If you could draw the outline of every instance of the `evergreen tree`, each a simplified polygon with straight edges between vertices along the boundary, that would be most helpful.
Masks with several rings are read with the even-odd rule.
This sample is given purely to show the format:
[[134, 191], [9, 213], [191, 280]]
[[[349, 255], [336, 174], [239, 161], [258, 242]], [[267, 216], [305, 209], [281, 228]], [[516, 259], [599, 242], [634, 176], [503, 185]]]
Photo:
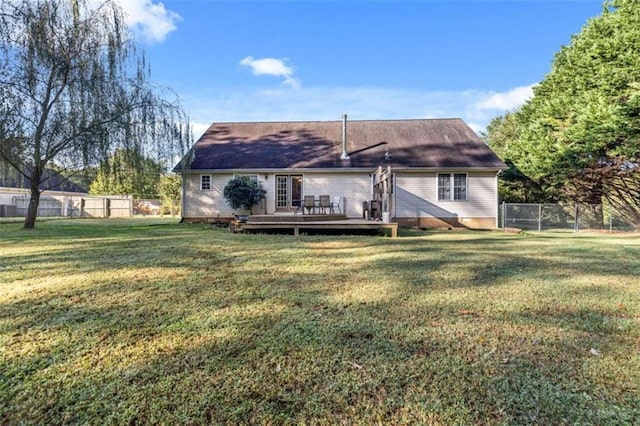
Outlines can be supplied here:
[[[605, 3], [602, 15], [588, 21], [580, 33], [572, 37], [570, 45], [562, 47], [556, 55], [550, 72], [542, 82], [534, 88], [534, 97], [514, 114], [517, 127], [513, 141], [504, 147], [503, 158], [511, 160], [515, 167], [538, 184], [548, 195], [555, 196], [559, 194], [566, 199], [592, 205], [609, 204], [628, 219], [640, 226], [640, 0], [616, 0]], [[601, 222], [602, 211], [595, 214]]]

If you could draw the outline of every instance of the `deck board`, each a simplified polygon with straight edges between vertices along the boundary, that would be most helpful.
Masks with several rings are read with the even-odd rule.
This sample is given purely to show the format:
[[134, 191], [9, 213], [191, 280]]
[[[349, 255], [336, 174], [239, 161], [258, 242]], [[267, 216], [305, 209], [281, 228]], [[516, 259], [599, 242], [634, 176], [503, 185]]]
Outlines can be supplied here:
[[386, 223], [379, 221], [360, 219], [330, 220], [317, 220], [309, 222], [305, 222], [293, 220], [286, 220], [279, 216], [278, 220], [268, 221], [263, 217], [259, 222], [250, 221], [239, 226], [239, 230], [255, 230], [268, 229], [272, 230], [276, 229], [289, 230], [293, 230], [295, 236], [299, 235], [300, 231], [308, 229], [311, 230], [362, 230], [389, 229], [391, 232], [391, 237], [396, 239], [397, 235], [398, 224], [394, 222]]

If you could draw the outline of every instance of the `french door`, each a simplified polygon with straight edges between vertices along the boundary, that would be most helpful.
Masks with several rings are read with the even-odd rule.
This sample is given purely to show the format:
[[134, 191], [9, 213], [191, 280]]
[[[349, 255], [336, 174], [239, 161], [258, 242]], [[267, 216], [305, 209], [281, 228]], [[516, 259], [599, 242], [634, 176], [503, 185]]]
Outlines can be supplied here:
[[295, 210], [300, 206], [303, 192], [303, 175], [276, 175], [276, 211], [284, 211]]

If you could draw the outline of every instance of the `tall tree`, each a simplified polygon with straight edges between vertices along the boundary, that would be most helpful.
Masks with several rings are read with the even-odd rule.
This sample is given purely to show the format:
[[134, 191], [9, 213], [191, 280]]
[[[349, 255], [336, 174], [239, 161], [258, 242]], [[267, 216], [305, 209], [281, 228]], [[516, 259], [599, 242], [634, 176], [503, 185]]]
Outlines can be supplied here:
[[486, 129], [480, 136], [505, 163], [510, 168], [500, 173], [499, 186], [499, 192], [500, 200], [509, 203], [544, 202], [555, 201], [554, 194], [545, 193], [542, 187], [536, 182], [520, 171], [509, 157], [509, 149], [511, 144], [516, 142], [519, 136], [520, 127], [513, 112], [509, 112], [502, 116], [499, 116], [491, 120]]
[[573, 36], [570, 45], [562, 47], [555, 57], [551, 71], [541, 83], [534, 88], [534, 97], [515, 114], [519, 126], [518, 139], [507, 148], [505, 155], [524, 173], [549, 190], [562, 192], [566, 198], [579, 202], [596, 205], [607, 202], [636, 223], [640, 224], [640, 165], [639, 124], [640, 102], [638, 91], [640, 80], [640, 0], [616, 0], [605, 3], [602, 15], [590, 20], [577, 35]]
[[176, 212], [176, 208], [180, 203], [182, 188], [182, 179], [180, 175], [176, 174], [168, 174], [161, 176], [158, 186], [158, 190], [164, 205], [170, 206], [171, 213], [172, 217]]
[[100, 195], [110, 194], [125, 195], [132, 195], [138, 198], [156, 198], [158, 194], [158, 185], [162, 172], [165, 168], [161, 164], [130, 149], [118, 148], [113, 155], [101, 164], [96, 176], [89, 189], [91, 194]]
[[189, 142], [188, 124], [177, 103], [166, 101], [168, 91], [153, 86], [149, 81], [150, 70], [144, 55], [138, 51], [126, 27], [122, 11], [110, 0], [95, 6], [95, 2], [86, 0], [2, 0], [0, 6], [0, 158], [29, 180], [31, 196], [24, 227], [34, 228], [45, 169], [49, 164], [71, 176], [74, 172], [98, 165], [119, 147], [157, 158], [179, 154]]

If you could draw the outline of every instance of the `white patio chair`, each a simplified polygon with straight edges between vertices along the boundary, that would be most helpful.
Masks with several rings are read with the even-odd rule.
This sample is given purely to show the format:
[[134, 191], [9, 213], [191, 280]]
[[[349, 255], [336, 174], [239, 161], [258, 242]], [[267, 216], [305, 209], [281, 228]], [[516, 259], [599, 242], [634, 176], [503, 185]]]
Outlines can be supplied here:
[[338, 211], [341, 215], [342, 213], [341, 205], [342, 201], [342, 196], [334, 196], [330, 205], [330, 211], [331, 213], [335, 213], [335, 209], [336, 207]]

